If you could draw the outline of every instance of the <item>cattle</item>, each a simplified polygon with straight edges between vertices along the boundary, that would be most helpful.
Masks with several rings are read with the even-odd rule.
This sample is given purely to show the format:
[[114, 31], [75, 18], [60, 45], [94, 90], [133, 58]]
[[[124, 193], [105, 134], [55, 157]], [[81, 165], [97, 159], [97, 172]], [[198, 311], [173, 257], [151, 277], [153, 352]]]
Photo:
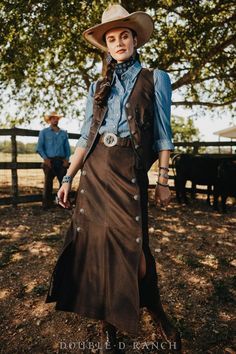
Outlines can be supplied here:
[[216, 180], [217, 172], [217, 167], [219, 162], [217, 158], [213, 158], [209, 155], [178, 154], [173, 157], [172, 162], [175, 173], [174, 179], [175, 183], [176, 197], [178, 202], [181, 203], [183, 199], [184, 203], [189, 203], [186, 194], [185, 185], [188, 180], [192, 182], [191, 197], [194, 197], [196, 185], [208, 185], [208, 195], [207, 199], [210, 204], [210, 196], [212, 188]]
[[212, 188], [216, 183], [218, 172], [218, 167], [220, 163], [224, 160], [228, 160], [235, 159], [235, 156], [226, 157], [224, 156], [206, 154], [202, 155], [184, 154], [177, 154], [172, 158], [172, 162], [175, 174], [174, 178], [175, 182], [176, 196], [178, 202], [181, 203], [182, 199], [186, 204], [188, 201], [186, 194], [185, 185], [188, 180], [192, 182], [191, 196], [194, 197], [196, 185], [206, 185], [208, 188], [207, 200], [210, 205], [210, 196], [212, 192]]
[[226, 201], [228, 197], [236, 197], [236, 161], [228, 160], [224, 160], [220, 162], [220, 163], [217, 170], [218, 170], [216, 182], [214, 186], [214, 201], [213, 205], [215, 210], [219, 210], [218, 207], [218, 200], [220, 196], [221, 198], [221, 203], [222, 211], [226, 213]]

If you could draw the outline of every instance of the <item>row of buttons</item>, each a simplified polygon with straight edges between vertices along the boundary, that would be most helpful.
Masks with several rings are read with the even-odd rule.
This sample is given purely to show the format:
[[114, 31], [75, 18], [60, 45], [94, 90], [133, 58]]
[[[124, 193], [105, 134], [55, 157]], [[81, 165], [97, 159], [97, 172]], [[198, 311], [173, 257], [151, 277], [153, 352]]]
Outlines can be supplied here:
[[[136, 200], [139, 200], [139, 195], [135, 194], [137, 195], [135, 195], [132, 197]], [[138, 223], [140, 220], [140, 216], [136, 216], [135, 219]], [[131, 181], [132, 183], [136, 183], [136, 179], [135, 177], [131, 179]], [[136, 240], [137, 243], [140, 243], [141, 239], [140, 237], [137, 237]], [[128, 116], [128, 120], [132, 119], [132, 116]], [[127, 109], [129, 106], [128, 102], [126, 105]], [[137, 145], [135, 145], [135, 148], [137, 148]]]
[[[79, 212], [82, 214], [84, 214], [85, 211], [84, 208], [80, 208]], [[133, 184], [136, 183], [136, 179], [134, 176], [131, 180], [131, 181]], [[136, 200], [140, 199], [139, 198], [139, 197], [137, 194], [132, 197]], [[140, 216], [136, 216], [135, 219], [137, 222], [140, 221]], [[82, 170], [82, 175], [85, 176], [86, 174], [86, 170]], [[139, 243], [140, 243], [140, 237], [138, 237], [137, 239], [136, 237], [136, 242]], [[84, 194], [85, 190], [81, 188], [80, 193]], [[79, 227], [77, 227], [77, 232], [78, 232], [82, 229]]]
[[[141, 239], [140, 237], [137, 237], [136, 240], [137, 243], [140, 243]], [[80, 233], [81, 227], [77, 227], [76, 231], [77, 230], [78, 233], [79, 231]]]
[[[136, 240], [137, 243], [140, 243], [141, 239], [140, 237], [137, 237]], [[76, 231], [77, 230], [78, 233], [79, 231], [80, 233], [81, 227], [77, 227]]]
[[[133, 115], [128, 115], [127, 119], [130, 121], [133, 117], [131, 116]], [[129, 102], [127, 103], [126, 104], [126, 108], [130, 108], [130, 106], [131, 106]], [[136, 134], [137, 131], [134, 130], [132, 131], [131, 132], [132, 135]], [[134, 148], [137, 149], [139, 148], [139, 145], [137, 144], [135, 144]]]

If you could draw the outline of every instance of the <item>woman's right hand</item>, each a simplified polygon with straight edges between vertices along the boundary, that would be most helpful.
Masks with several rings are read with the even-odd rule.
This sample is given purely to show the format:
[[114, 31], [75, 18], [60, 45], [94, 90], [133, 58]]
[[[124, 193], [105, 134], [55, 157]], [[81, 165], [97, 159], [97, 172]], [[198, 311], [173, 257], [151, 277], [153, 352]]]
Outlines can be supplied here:
[[71, 206], [70, 202], [68, 198], [69, 193], [71, 189], [71, 183], [63, 183], [59, 190], [58, 189], [57, 196], [58, 200], [58, 204], [65, 208], [69, 209]]

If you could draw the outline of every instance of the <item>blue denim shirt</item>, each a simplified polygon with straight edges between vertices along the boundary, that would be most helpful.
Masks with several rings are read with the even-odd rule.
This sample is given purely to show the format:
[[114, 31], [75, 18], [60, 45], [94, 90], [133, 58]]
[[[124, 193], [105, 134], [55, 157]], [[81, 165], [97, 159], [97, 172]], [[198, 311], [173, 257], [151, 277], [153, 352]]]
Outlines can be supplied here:
[[68, 135], [66, 131], [61, 129], [57, 132], [56, 132], [50, 127], [48, 127], [39, 132], [39, 137], [36, 151], [38, 152], [43, 159], [52, 158], [58, 156], [63, 157], [68, 160], [69, 160], [70, 154], [71, 154], [70, 147], [68, 139]]
[[[100, 134], [107, 132], [111, 132], [121, 137], [125, 137], [130, 136], [128, 124], [126, 117], [125, 105], [129, 97], [137, 78], [138, 74], [142, 68], [140, 63], [137, 60], [126, 72], [121, 75], [121, 80], [114, 71], [112, 82], [111, 92], [108, 101], [108, 110], [102, 125], [99, 130]], [[154, 107], [154, 143], [153, 148], [155, 151], [166, 150], [173, 150], [174, 146], [172, 142], [172, 132], [170, 124], [171, 104], [171, 94], [172, 96], [171, 83], [168, 74], [161, 70], [155, 69], [153, 74], [154, 76], [155, 94]], [[81, 136], [78, 141], [76, 146], [86, 147], [88, 136], [93, 114], [93, 97], [95, 92], [96, 82], [95, 82], [90, 85], [87, 101], [85, 115], [85, 120], [81, 130]]]

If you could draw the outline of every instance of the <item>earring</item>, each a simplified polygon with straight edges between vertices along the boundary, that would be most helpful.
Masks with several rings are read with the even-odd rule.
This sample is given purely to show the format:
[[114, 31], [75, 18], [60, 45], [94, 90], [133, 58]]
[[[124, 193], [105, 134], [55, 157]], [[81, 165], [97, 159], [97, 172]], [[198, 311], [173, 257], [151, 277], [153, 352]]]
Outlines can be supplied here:
[[113, 58], [112, 57], [110, 53], [108, 52], [106, 56], [106, 63], [109, 64], [110, 64]]

